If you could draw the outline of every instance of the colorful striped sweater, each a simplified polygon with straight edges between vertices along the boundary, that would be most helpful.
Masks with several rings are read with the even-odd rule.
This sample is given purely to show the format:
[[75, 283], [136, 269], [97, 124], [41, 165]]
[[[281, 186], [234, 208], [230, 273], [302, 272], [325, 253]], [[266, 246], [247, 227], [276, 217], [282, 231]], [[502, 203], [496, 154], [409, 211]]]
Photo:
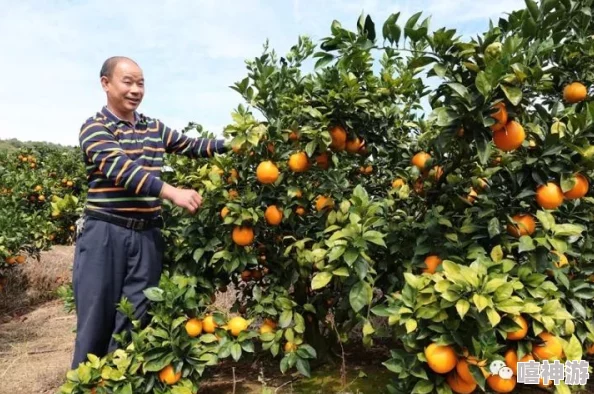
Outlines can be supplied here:
[[145, 218], [158, 216], [161, 209], [160, 193], [164, 183], [160, 178], [161, 169], [165, 153], [181, 154], [192, 158], [212, 156], [216, 153], [223, 153], [228, 150], [224, 145], [224, 140], [212, 139], [191, 138], [166, 126], [158, 120], [136, 113], [136, 124], [120, 119], [105, 107], [94, 116], [90, 118], [82, 125], [79, 137], [79, 143], [82, 150], [87, 172], [89, 187], [87, 199], [87, 208], [124, 216]]

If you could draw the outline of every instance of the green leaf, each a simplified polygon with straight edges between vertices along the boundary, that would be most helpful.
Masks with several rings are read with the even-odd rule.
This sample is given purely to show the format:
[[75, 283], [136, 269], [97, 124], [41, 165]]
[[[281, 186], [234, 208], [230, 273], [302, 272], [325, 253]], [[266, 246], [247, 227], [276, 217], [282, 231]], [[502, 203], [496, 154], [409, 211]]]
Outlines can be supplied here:
[[143, 293], [150, 301], [156, 302], [159, 302], [164, 301], [164, 296], [163, 298], [164, 291], [161, 289], [157, 287], [154, 287], [146, 289]]
[[353, 286], [349, 294], [349, 300], [352, 308], [355, 312], [359, 312], [363, 307], [371, 302], [372, 298], [372, 289], [370, 285], [366, 282], [360, 281]]
[[516, 106], [521, 102], [522, 98], [522, 92], [520, 88], [503, 85], [501, 85], [501, 88], [508, 99], [514, 106]]
[[349, 275], [349, 271], [347, 267], [341, 267], [333, 271], [332, 272], [333, 275], [336, 276], [348, 277]]
[[537, 4], [532, 0], [525, 0], [526, 5], [532, 17], [535, 21], [538, 21], [540, 16], [540, 12]]
[[413, 332], [417, 329], [417, 321], [413, 319], [407, 319], [405, 323], [406, 331], [407, 329], [407, 334], [409, 334]]
[[489, 306], [489, 302], [488, 298], [482, 295], [478, 294], [474, 294], [473, 297], [473, 301], [479, 312], [480, 312]]
[[310, 366], [308, 361], [300, 358], [296, 360], [296, 367], [299, 372], [303, 375], [309, 378], [311, 375], [310, 370]]
[[576, 336], [573, 334], [567, 343], [563, 348], [568, 361], [573, 360], [582, 360], [582, 347], [580, 342]]
[[114, 390], [114, 394], [133, 394], [132, 385], [132, 383], [129, 383], [124, 386], [121, 386]]
[[279, 324], [281, 328], [286, 328], [290, 325], [293, 318], [293, 311], [291, 310], [284, 310], [281, 314], [279, 320]]
[[412, 390], [412, 394], [428, 394], [432, 392], [434, 388], [434, 384], [431, 381], [427, 380], [419, 380], [416, 384]]
[[241, 358], [242, 352], [242, 348], [240, 344], [238, 343], [234, 343], [231, 347], [231, 355], [233, 359], [237, 362]]
[[501, 317], [497, 312], [496, 310], [490, 307], [486, 309], [487, 316], [492, 326], [492, 327], [496, 327], [500, 322], [501, 321]]
[[475, 84], [480, 93], [486, 98], [487, 97], [488, 97], [492, 89], [491, 83], [489, 81], [485, 72], [484, 71], [480, 71], [477, 75], [477, 76], [475, 80]]
[[312, 280], [312, 290], [317, 290], [322, 288], [326, 286], [331, 280], [333, 276], [331, 272], [320, 272], [316, 274]]
[[359, 256], [359, 252], [358, 249], [354, 248], [348, 248], [344, 254], [343, 257], [346, 263], [350, 266], [354, 263]]
[[536, 214], [537, 217], [544, 230], [548, 231], [552, 229], [555, 225], [555, 220], [553, 215], [549, 212], [539, 210]]
[[488, 229], [488, 233], [489, 231], [490, 238], [493, 238], [500, 234], [500, 223], [497, 217], [493, 217], [489, 222]]
[[321, 68], [327, 65], [333, 61], [334, 60], [334, 56], [332, 54], [326, 53], [317, 60], [315, 64], [315, 69]]
[[462, 299], [459, 299], [456, 304], [456, 309], [461, 319], [464, 319], [464, 317], [468, 311], [470, 307], [470, 303], [466, 300]]
[[531, 251], [536, 249], [533, 239], [529, 236], [525, 235], [520, 237], [519, 252], [522, 253], [527, 251]]
[[495, 262], [499, 262], [502, 260], [504, 255], [501, 245], [496, 245], [491, 251], [491, 255], [490, 253], [491, 259]]
[[557, 236], [576, 236], [581, 234], [585, 229], [584, 227], [580, 225], [572, 224], [566, 223], [568, 224], [558, 224], [553, 227], [553, 233]]

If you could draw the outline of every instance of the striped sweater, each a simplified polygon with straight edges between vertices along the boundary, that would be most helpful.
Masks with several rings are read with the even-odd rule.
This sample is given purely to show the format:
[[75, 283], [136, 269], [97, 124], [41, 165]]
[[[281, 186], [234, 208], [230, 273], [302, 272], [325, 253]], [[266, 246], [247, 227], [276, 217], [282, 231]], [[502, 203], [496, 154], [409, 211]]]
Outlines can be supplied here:
[[212, 156], [216, 153], [223, 153], [227, 151], [223, 140], [191, 138], [166, 126], [158, 120], [136, 113], [136, 120], [135, 124], [120, 119], [105, 107], [94, 116], [90, 118], [82, 125], [79, 136], [79, 143], [82, 150], [87, 172], [89, 187], [87, 199], [87, 208], [124, 216], [144, 218], [158, 216], [161, 209], [160, 193], [164, 183], [160, 178], [161, 169], [165, 153], [181, 154], [192, 158]]

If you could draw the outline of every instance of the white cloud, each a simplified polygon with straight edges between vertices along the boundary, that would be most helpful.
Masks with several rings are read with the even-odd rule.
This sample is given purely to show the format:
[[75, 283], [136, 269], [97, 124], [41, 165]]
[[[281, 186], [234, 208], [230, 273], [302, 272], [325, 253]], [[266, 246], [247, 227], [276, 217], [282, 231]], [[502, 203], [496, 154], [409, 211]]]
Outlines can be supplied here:
[[352, 30], [361, 11], [371, 14], [378, 30], [389, 13], [399, 10], [403, 13], [400, 22], [418, 10], [424, 10], [425, 15], [433, 14], [432, 27], [451, 26], [475, 33], [487, 29], [488, 18], [500, 16], [502, 12], [524, 6], [522, 0], [504, 0], [486, 5], [470, 0], [423, 0], [419, 1], [375, 0], [295, 0], [283, 2], [264, 0], [186, 0], [142, 1], [90, 0], [83, 2], [57, 0], [46, 2], [23, 0], [19, 2], [3, 2], [0, 17], [0, 52], [4, 55], [0, 67], [0, 74], [4, 77], [0, 87], [0, 107], [3, 111], [0, 138], [14, 138], [76, 144], [80, 124], [104, 104], [105, 99], [97, 78], [102, 60], [113, 55], [127, 55], [138, 61], [145, 73], [147, 92], [140, 111], [159, 118], [172, 127], [182, 128], [190, 121], [201, 123], [214, 132], [220, 131], [230, 120], [230, 113], [241, 101], [240, 96], [228, 87], [245, 76], [244, 59], [260, 55], [263, 42], [268, 38], [279, 54], [284, 54], [296, 41], [299, 34], [307, 34], [316, 40], [329, 34], [331, 21], [336, 19]]

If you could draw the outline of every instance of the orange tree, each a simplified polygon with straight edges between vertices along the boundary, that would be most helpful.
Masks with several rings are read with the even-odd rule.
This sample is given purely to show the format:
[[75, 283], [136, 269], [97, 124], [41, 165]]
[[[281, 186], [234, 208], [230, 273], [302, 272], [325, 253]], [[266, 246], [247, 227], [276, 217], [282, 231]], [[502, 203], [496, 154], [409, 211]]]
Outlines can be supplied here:
[[11, 265], [24, 262], [26, 253], [35, 254], [55, 244], [67, 244], [73, 241], [74, 223], [79, 214], [86, 195], [86, 187], [84, 183], [84, 168], [77, 149], [41, 143], [27, 143], [12, 151], [0, 152], [0, 178], [2, 182], [0, 188], [0, 226], [2, 230], [0, 237], [0, 266], [6, 268]]
[[[232, 141], [233, 153], [203, 161], [171, 156], [166, 180], [202, 191], [205, 203], [195, 217], [165, 205], [166, 267], [159, 286], [145, 291], [153, 302], [151, 323], [120, 339], [123, 348], [101, 359], [91, 356], [88, 362], [69, 372], [62, 393], [115, 392], [195, 393], [206, 368], [228, 358], [236, 361], [261, 351], [279, 359], [281, 372], [294, 368], [309, 376], [312, 361], [332, 357], [339, 342], [349, 342], [353, 329], [360, 330], [365, 346], [379, 339], [393, 349], [384, 365], [395, 374], [391, 393], [471, 392], [477, 388], [508, 393], [516, 387], [516, 360], [580, 359], [594, 341], [592, 329], [591, 197], [587, 197], [591, 175], [592, 105], [587, 98], [592, 79], [591, 1], [531, 2], [474, 40], [463, 41], [445, 27], [430, 34], [427, 20], [415, 14], [401, 27], [396, 13], [383, 23], [381, 47], [372, 18], [362, 16], [352, 32], [333, 22], [330, 35], [317, 46], [303, 36], [284, 58], [266, 48], [262, 56], [247, 62], [248, 76], [233, 87], [247, 102], [236, 109], [224, 135]], [[238, 291], [231, 311], [218, 310], [213, 304], [215, 292]], [[490, 372], [487, 364], [499, 359], [510, 367], [509, 377]], [[422, 77], [424, 71], [441, 80], [434, 90], [427, 88]], [[419, 115], [425, 96], [433, 110], [429, 119]], [[305, 74], [304, 63], [316, 61], [316, 71]], [[123, 300], [119, 308], [132, 317], [129, 303]], [[196, 124], [189, 125], [203, 135], [209, 135]], [[377, 323], [386, 319], [389, 331]]]

